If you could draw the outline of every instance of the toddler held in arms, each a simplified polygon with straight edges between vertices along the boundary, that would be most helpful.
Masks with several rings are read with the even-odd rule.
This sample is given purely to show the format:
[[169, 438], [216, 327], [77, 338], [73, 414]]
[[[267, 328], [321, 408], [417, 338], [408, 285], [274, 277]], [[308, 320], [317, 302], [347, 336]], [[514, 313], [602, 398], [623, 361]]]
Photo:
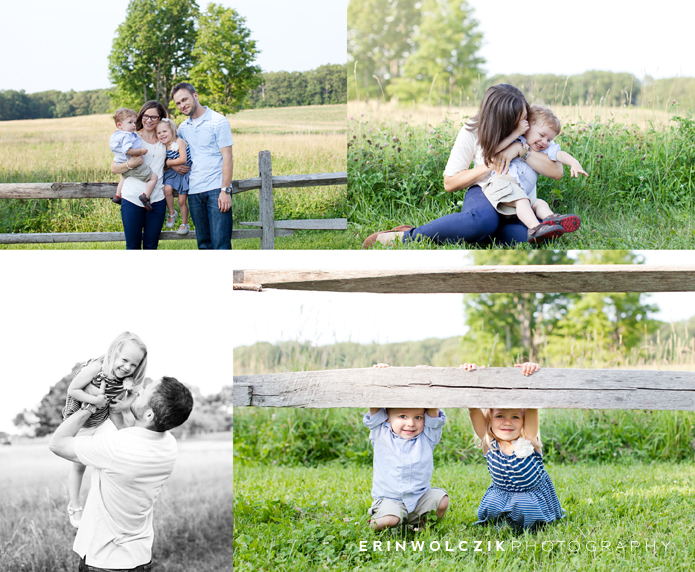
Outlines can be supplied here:
[[[373, 469], [372, 504], [368, 512], [371, 517], [370, 526], [377, 531], [406, 524], [416, 527], [423, 523], [427, 513], [435, 511], [438, 518], [442, 518], [448, 509], [448, 495], [444, 489], [431, 487], [430, 482], [433, 471], [433, 449], [440, 441], [446, 418], [444, 412], [436, 408], [371, 408], [364, 416], [364, 424], [370, 431], [370, 439], [374, 448]], [[385, 363], [374, 367], [388, 367]]]
[[[136, 390], [143, 384], [147, 362], [147, 348], [137, 335], [124, 331], [112, 342], [104, 356], [87, 361], [68, 386], [66, 402], [63, 412], [63, 419], [66, 419], [81, 409], [88, 409], [91, 415], [77, 434], [78, 437], [95, 434], [99, 428], [111, 424], [106, 430], [116, 430], [111, 421], [105, 424], [113, 412], [120, 413], [129, 409], [137, 396]], [[70, 522], [75, 528], [79, 527], [83, 509], [80, 502], [80, 489], [86, 467], [78, 462], [73, 462], [68, 481], [69, 502], [67, 509]]]
[[578, 177], [579, 173], [588, 176], [576, 159], [562, 150], [553, 140], [561, 132], [561, 123], [551, 110], [534, 104], [530, 109], [528, 121], [520, 121], [516, 130], [499, 146], [506, 146], [518, 139], [523, 144], [523, 150], [520, 156], [512, 160], [505, 174], [493, 172], [491, 179], [481, 187], [490, 202], [500, 214], [508, 216], [516, 215], [522, 223], [528, 227], [528, 243], [534, 243], [562, 236], [564, 233], [576, 231], [580, 225], [580, 218], [574, 214], [562, 215], [553, 213], [547, 202], [536, 197], [536, 185], [538, 173], [525, 162], [531, 152], [545, 153], [552, 160], [569, 166], [573, 177]]
[[148, 211], [153, 210], [149, 201], [157, 181], [157, 175], [144, 163], [138, 167], [130, 168], [128, 162], [130, 157], [145, 155], [148, 151], [142, 148], [142, 140], [136, 132], [136, 123], [137, 113], [133, 110], [119, 107], [113, 115], [117, 130], [110, 138], [110, 149], [115, 154], [114, 161], [127, 164], [128, 170], [123, 173], [117, 189], [116, 195], [111, 201], [121, 205], [121, 191], [123, 184], [123, 179], [127, 177], [134, 177], [146, 183], [145, 192], [138, 197]]

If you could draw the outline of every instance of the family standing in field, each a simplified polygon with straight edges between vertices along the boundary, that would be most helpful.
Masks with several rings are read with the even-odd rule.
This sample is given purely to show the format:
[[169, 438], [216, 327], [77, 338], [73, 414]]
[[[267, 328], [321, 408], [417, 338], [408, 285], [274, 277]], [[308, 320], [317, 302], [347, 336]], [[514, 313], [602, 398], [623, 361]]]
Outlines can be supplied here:
[[[124, 331], [112, 342], [104, 356], [87, 361], [70, 383], [63, 413], [64, 420], [49, 440], [50, 451], [72, 462], [68, 483], [69, 498], [67, 512], [70, 524], [77, 529], [73, 549], [81, 558], [79, 568], [80, 572], [97, 572], [109, 570], [127, 570], [137, 572], [149, 572], [152, 568], [152, 548], [154, 539], [153, 508], [164, 484], [172, 473], [177, 456], [177, 440], [168, 432], [187, 421], [193, 407], [193, 398], [189, 389], [175, 378], [163, 377], [154, 381], [145, 378], [147, 363], [147, 348], [137, 335]], [[83, 475], [87, 466], [93, 467], [91, 483], [86, 502], [82, 504], [80, 494]]]
[[138, 112], [120, 107], [113, 115], [117, 130], [111, 137], [110, 148], [115, 154], [111, 172], [123, 175], [114, 202], [120, 205], [127, 249], [157, 249], [162, 227], [166, 216], [166, 228], [173, 228], [177, 217], [172, 192], [177, 191], [182, 222], [176, 233], [186, 236], [190, 229], [188, 213], [194, 222], [198, 249], [231, 249], [232, 222], [231, 195], [233, 163], [231, 127], [226, 117], [200, 104], [196, 90], [191, 84], [183, 82], [173, 87], [171, 96], [178, 110], [189, 117], [178, 126], [169, 118], [166, 108], [158, 101], [147, 101]]
[[379, 244], [415, 241], [426, 238], [438, 243], [454, 243], [463, 241], [473, 244], [488, 242], [493, 239], [502, 247], [524, 242], [535, 243], [559, 237], [568, 232], [575, 232], [581, 224], [578, 216], [570, 214], [561, 215], [552, 212], [546, 201], [536, 198], [536, 181], [539, 174], [556, 179], [563, 176], [562, 164], [570, 166], [571, 176], [588, 175], [575, 158], [563, 151], [553, 140], [560, 133], [561, 123], [548, 108], [529, 105], [520, 90], [508, 84], [499, 84], [489, 88], [485, 93], [478, 113], [463, 126], [457, 137], [444, 172], [444, 187], [447, 192], [468, 189], [460, 212], [444, 216], [420, 227], [405, 225], [372, 234], [363, 242], [363, 249]]
[[[428, 513], [434, 512], [440, 520], [450, 506], [447, 490], [431, 487], [434, 448], [440, 441], [446, 416], [439, 408], [371, 408], [363, 417], [374, 449], [373, 468], [372, 505], [368, 511], [371, 527], [378, 531], [407, 524], [416, 529], [425, 522]], [[485, 493], [477, 511], [478, 524], [493, 524], [499, 527], [507, 525], [515, 529], [531, 529], [564, 517], [556, 492], [543, 464], [538, 409], [468, 409], [476, 438], [486, 460], [492, 483]], [[537, 363], [527, 362], [516, 365], [526, 377], [541, 369]], [[475, 364], [462, 364], [462, 368], [471, 371], [476, 369]], [[385, 363], [374, 367], [388, 367]]]

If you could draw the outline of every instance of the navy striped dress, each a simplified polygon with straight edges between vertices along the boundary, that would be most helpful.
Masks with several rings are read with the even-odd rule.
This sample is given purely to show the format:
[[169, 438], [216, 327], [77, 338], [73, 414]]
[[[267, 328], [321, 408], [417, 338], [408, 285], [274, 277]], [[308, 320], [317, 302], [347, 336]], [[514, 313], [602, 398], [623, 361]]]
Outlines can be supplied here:
[[554, 521], [564, 516], [560, 503], [550, 478], [545, 470], [541, 454], [535, 451], [525, 458], [518, 458], [515, 454], [507, 455], [500, 450], [495, 439], [485, 456], [489, 472], [492, 478], [492, 483], [485, 493], [478, 510], [478, 525], [503, 519], [508, 520], [515, 526], [528, 529], [539, 523], [546, 523]]
[[[182, 194], [187, 194], [189, 190], [189, 181], [190, 171], [183, 175], [179, 174], [171, 168], [164, 171], [163, 184], [172, 186], [171, 187], [176, 191]], [[166, 150], [167, 159], [177, 159], [181, 156], [178, 151]], [[189, 145], [187, 145], [186, 153], [187, 157], [186, 165], [191, 166], [192, 162], [191, 154]]]

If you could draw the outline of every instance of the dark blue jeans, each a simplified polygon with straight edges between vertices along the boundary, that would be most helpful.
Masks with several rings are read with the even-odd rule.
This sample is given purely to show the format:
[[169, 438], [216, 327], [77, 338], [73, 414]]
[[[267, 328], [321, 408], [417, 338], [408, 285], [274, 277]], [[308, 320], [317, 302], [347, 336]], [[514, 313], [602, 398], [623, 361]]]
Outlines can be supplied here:
[[469, 188], [465, 195], [463, 205], [460, 212], [444, 216], [429, 223], [406, 232], [403, 238], [403, 242], [416, 240], [420, 237], [427, 237], [438, 243], [454, 243], [463, 241], [473, 244], [482, 244], [495, 238], [497, 245], [506, 246], [527, 241], [527, 227], [516, 218], [501, 217], [483, 193], [481, 187], [477, 185]]
[[121, 213], [125, 236], [126, 246], [126, 250], [156, 250], [158, 247], [158, 243], [162, 227], [166, 213], [166, 200], [161, 200], [152, 204], [153, 211], [149, 212], [144, 208], [133, 204], [125, 199], [123, 199], [121, 205]]
[[150, 572], [152, 569], [152, 564], [151, 562], [147, 564], [138, 566], [139, 567], [128, 569], [111, 569], [99, 568], [87, 565], [83, 556], [79, 564], [78, 572]]
[[220, 210], [218, 204], [220, 189], [188, 195], [188, 202], [191, 216], [195, 226], [198, 249], [231, 249], [231, 242], [233, 218], [231, 209], [223, 214]]

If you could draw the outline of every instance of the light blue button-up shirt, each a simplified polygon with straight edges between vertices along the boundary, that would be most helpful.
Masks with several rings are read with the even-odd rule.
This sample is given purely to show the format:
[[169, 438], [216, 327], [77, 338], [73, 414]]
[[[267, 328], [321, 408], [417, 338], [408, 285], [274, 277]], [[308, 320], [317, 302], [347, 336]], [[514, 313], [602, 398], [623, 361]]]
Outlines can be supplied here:
[[122, 131], [118, 130], [113, 133], [110, 139], [110, 150], [115, 153], [114, 160], [118, 163], [125, 163], [130, 157], [125, 154], [131, 149], [142, 149], [142, 140], [139, 135], [135, 132]]
[[[529, 198], [536, 188], [538, 173], [524, 161], [517, 157], [511, 161], [507, 175], [517, 181]], [[549, 146], [540, 152], [547, 155], [552, 161], [557, 161], [557, 153], [561, 150], [560, 145], [551, 140]], [[526, 143], [525, 136], [520, 136], [518, 142]], [[496, 174], [493, 170], [491, 177]]]
[[196, 194], [222, 188], [223, 166], [223, 160], [220, 148], [233, 145], [230, 123], [226, 117], [204, 106], [205, 112], [196, 126], [190, 117], [178, 126], [178, 135], [185, 140], [191, 151], [192, 165], [189, 180], [189, 195]]
[[433, 471], [433, 452], [435, 445], [439, 443], [446, 417], [443, 411], [439, 410], [439, 418], [431, 418], [425, 412], [425, 425], [422, 433], [411, 439], [403, 439], [392, 431], [386, 410], [382, 408], [373, 417], [367, 412], [364, 417], [364, 424], [370, 431], [370, 439], [374, 447], [372, 495], [374, 499], [387, 498], [403, 502], [408, 512], [412, 512], [420, 499], [430, 488], [430, 482]]

